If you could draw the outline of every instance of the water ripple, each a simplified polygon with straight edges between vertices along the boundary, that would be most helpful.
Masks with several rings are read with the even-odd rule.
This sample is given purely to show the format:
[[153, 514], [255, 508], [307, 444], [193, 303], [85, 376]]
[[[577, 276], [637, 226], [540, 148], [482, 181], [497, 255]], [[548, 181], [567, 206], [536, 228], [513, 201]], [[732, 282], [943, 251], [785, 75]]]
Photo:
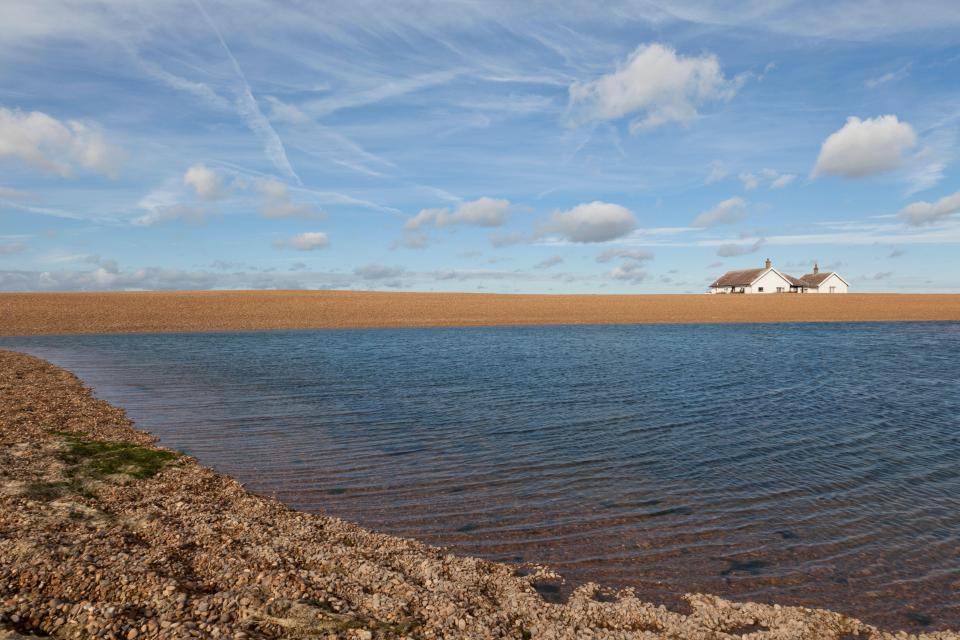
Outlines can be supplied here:
[[575, 582], [593, 580], [633, 587], [645, 598], [673, 602], [686, 591], [709, 591], [736, 597], [836, 608], [885, 626], [918, 630], [960, 625], [960, 323], [516, 328], [282, 332], [246, 334], [45, 337], [0, 339], [0, 346], [28, 350], [75, 371], [103, 397], [125, 407], [138, 423], [178, 449], [296, 507], [350, 518], [370, 526], [507, 562], [546, 562]]

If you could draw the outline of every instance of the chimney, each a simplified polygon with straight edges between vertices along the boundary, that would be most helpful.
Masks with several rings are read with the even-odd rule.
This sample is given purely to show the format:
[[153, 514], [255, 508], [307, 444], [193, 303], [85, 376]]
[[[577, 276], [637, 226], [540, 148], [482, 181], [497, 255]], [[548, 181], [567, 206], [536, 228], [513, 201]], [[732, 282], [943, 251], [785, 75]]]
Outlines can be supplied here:
[[815, 262], [813, 269], [813, 274], [818, 274], [819, 272], [819, 266], [817, 262]]
[[766, 269], [770, 269], [772, 267], [772, 263], [771, 259], [767, 258], [765, 262], [765, 267]]

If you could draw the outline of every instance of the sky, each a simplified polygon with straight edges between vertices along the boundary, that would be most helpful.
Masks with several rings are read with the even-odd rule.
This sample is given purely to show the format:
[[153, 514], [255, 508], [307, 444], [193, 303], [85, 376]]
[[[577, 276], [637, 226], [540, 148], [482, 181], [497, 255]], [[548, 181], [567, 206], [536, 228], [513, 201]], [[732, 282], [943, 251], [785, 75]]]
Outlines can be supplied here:
[[760, 267], [766, 257], [791, 276], [810, 272], [814, 262], [841, 274], [856, 292], [955, 292], [960, 290], [960, 2], [845, 0], [522, 2], [489, 0], [308, 2], [252, 0], [1, 0], [0, 5], [0, 291], [280, 288], [563, 293], [699, 293], [726, 270]]

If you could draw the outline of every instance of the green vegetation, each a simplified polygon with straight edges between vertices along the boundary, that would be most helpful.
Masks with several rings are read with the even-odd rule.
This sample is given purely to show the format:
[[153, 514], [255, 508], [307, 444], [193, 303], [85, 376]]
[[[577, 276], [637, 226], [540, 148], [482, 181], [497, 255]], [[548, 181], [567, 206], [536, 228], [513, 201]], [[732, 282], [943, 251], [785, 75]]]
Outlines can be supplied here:
[[120, 474], [125, 474], [133, 478], [142, 479], [153, 477], [169, 462], [180, 456], [174, 452], [149, 448], [126, 442], [107, 442], [81, 439], [71, 434], [66, 439], [67, 449], [59, 455], [62, 460], [73, 467], [67, 472], [72, 476], [82, 475], [90, 477], [99, 477]]

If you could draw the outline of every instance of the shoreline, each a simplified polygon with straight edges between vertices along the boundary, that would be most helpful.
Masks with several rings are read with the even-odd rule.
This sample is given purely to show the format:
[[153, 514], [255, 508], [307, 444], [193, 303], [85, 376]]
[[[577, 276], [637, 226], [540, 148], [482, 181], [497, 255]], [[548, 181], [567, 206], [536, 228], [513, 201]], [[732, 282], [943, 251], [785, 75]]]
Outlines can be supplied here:
[[581, 585], [564, 604], [547, 603], [536, 589], [561, 579], [545, 567], [527, 566], [523, 573], [515, 566], [455, 555], [417, 541], [380, 534], [332, 517], [297, 512], [272, 499], [250, 494], [236, 481], [204, 467], [192, 458], [157, 447], [154, 436], [136, 429], [123, 410], [97, 398], [72, 373], [32, 356], [0, 349], [0, 634], [41, 632], [58, 637], [191, 637], [256, 638], [316, 636], [342, 638], [735, 638], [886, 638], [960, 639], [957, 632], [941, 631], [912, 636], [884, 632], [839, 613], [798, 607], [731, 602], [704, 594], [687, 594], [690, 611], [679, 612], [639, 600], [627, 590], [613, 591], [594, 584]]
[[573, 325], [806, 323], [820, 322], [960, 321], [960, 294], [892, 294], [648, 295], [578, 295], [313, 291], [262, 291], [241, 291], [69, 293], [0, 293], [0, 336], [59, 335], [78, 334], [249, 331], [344, 328], [397, 328]]

